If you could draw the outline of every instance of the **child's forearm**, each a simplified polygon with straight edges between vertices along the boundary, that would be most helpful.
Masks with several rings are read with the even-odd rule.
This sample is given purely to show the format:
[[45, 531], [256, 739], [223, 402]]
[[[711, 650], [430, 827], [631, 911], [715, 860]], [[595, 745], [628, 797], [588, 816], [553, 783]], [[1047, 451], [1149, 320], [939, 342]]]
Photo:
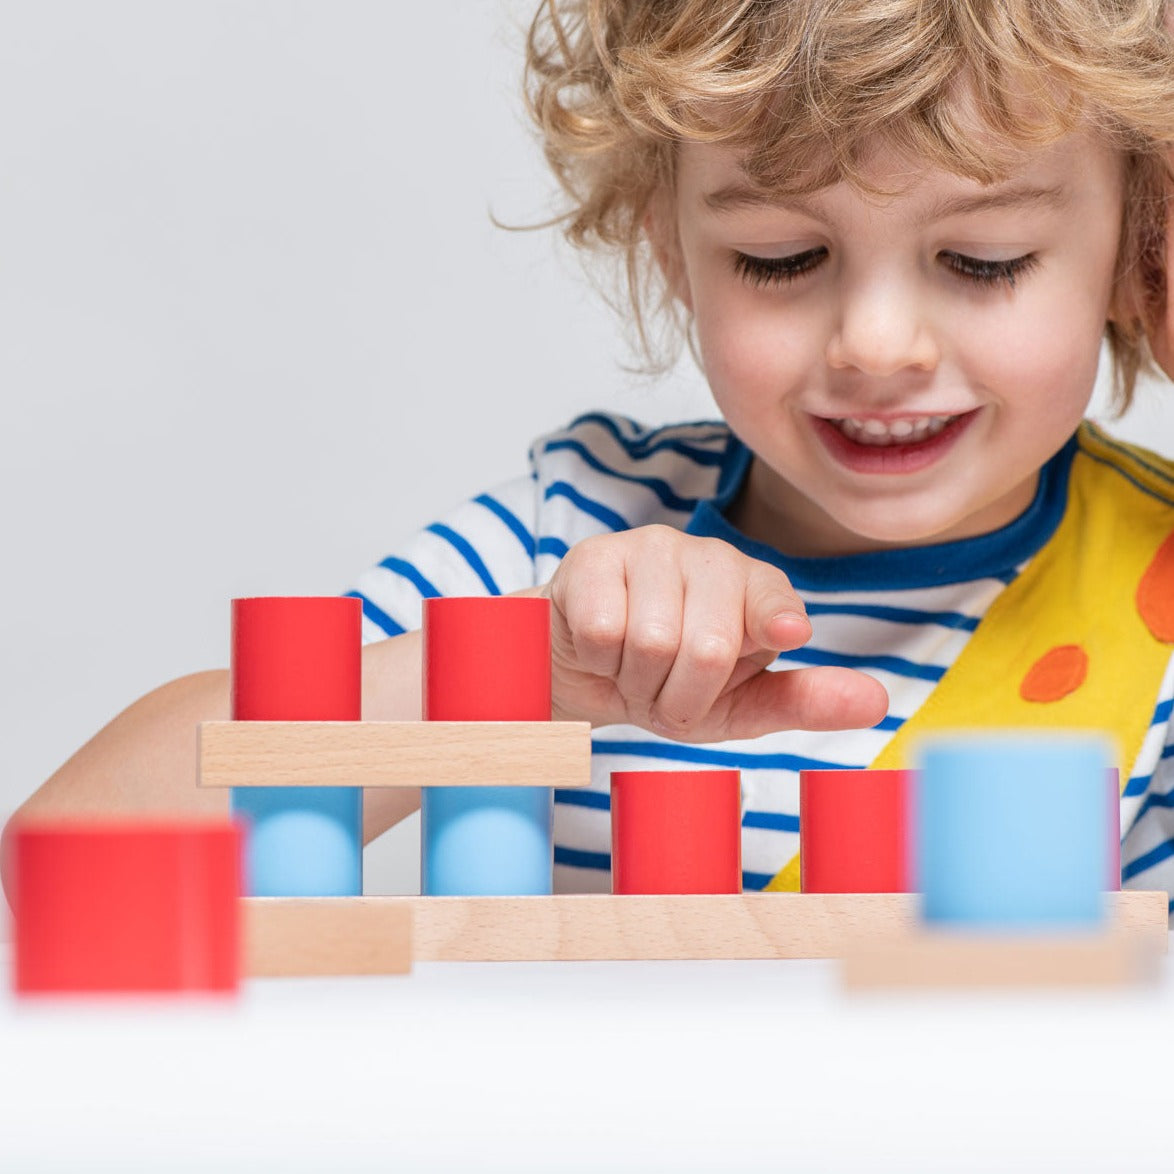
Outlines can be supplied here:
[[[230, 710], [228, 670], [216, 670], [186, 676], [155, 689], [124, 710], [75, 753], [17, 810], [14, 820], [24, 817], [116, 816], [122, 814], [199, 815], [228, 813], [228, 792], [196, 787], [196, 728], [199, 722], [228, 719]], [[363, 717], [374, 720], [414, 720], [420, 716], [420, 634], [410, 633], [363, 648]], [[364, 806], [364, 840], [370, 840], [419, 807], [418, 791], [387, 790], [366, 792]], [[10, 893], [10, 879], [5, 870], [4, 889]], [[0, 864], [6, 855], [0, 847]]]

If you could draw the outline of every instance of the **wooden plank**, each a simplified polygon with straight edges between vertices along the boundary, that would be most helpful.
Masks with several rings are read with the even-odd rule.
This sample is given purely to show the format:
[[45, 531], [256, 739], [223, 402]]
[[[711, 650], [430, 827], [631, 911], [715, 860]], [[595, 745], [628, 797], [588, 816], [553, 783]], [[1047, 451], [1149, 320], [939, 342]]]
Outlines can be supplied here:
[[587, 787], [590, 782], [590, 724], [585, 722], [229, 722], [201, 723], [198, 733], [198, 783], [204, 787], [265, 786], [333, 786], [390, 787], [489, 785], [502, 786]]
[[[410, 909], [414, 957], [421, 961], [542, 961], [700, 959], [802, 959], [843, 957], [870, 942], [879, 943], [911, 934], [919, 925], [917, 896], [907, 894], [751, 894], [668, 896], [562, 895], [546, 897], [386, 897], [326, 899], [340, 928], [335, 938], [359, 932], [380, 935], [381, 910], [390, 918]], [[1154, 953], [1164, 952], [1168, 943], [1166, 894], [1131, 892], [1110, 895], [1111, 921], [1121, 932]], [[372, 910], [370, 923], [350, 924], [346, 906], [360, 901]], [[283, 899], [257, 899], [273, 905]]]
[[[413, 901], [415, 957], [424, 961], [496, 961], [652, 959], [841, 958], [862, 944], [908, 933], [919, 925], [919, 897], [909, 894], [786, 894], [746, 893], [738, 895], [668, 896], [563, 895], [551, 897], [406, 898]], [[1128, 932], [1164, 952], [1168, 941], [1165, 893], [1112, 893], [1113, 918]]]
[[412, 967], [412, 909], [404, 903], [389, 903], [379, 898], [257, 898], [242, 899], [242, 928], [244, 947], [244, 973], [251, 977], [272, 976], [278, 977], [407, 973]]
[[1159, 954], [1153, 944], [1116, 926], [1097, 933], [1048, 937], [1011, 937], [922, 930], [915, 931], [888, 942], [872, 944], [849, 953], [844, 959], [842, 975], [846, 990], [1017, 987], [1114, 987], [1157, 980]]

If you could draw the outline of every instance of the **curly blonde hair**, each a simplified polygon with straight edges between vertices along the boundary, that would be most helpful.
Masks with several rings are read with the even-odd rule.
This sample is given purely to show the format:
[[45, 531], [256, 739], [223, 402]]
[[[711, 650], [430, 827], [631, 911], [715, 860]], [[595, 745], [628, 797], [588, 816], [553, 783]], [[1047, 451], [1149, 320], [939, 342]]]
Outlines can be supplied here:
[[[653, 370], [676, 356], [658, 358], [648, 331], [649, 312], [660, 312], [669, 339], [679, 344], [690, 324], [657, 270], [645, 226], [656, 199], [673, 188], [676, 145], [683, 141], [721, 143], [739, 149], [749, 181], [777, 193], [803, 194], [843, 180], [869, 195], [887, 195], [868, 183], [863, 166], [878, 136], [933, 166], [986, 185], [1005, 178], [1017, 152], [1050, 144], [1085, 123], [1104, 133], [1123, 155], [1125, 200], [1108, 337], [1117, 406], [1128, 407], [1139, 373], [1154, 368], [1146, 336], [1164, 314], [1167, 282], [1163, 255], [1167, 194], [1174, 179], [1167, 154], [1174, 140], [1174, 42], [1163, 26], [1165, 0], [544, 0], [528, 32], [526, 74], [527, 105], [543, 136], [545, 155], [570, 202], [561, 220], [566, 238], [577, 247], [600, 247], [621, 259], [638, 340]], [[974, 133], [976, 124], [1005, 146], [1000, 151]]]

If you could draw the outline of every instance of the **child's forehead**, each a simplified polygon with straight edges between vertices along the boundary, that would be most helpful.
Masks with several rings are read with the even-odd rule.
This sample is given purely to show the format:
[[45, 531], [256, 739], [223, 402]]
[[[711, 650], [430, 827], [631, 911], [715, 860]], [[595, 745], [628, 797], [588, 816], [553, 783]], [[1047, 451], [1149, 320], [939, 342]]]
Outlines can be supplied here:
[[[1051, 202], [1059, 207], [1061, 197], [1121, 173], [1123, 154], [1092, 128], [1080, 128], [1043, 147], [1008, 154], [997, 181], [986, 185], [927, 160], [906, 154], [890, 142], [879, 140], [873, 150], [856, 164], [869, 183], [885, 195], [859, 192], [860, 197], [884, 205], [897, 202], [923, 204], [926, 211], [955, 204], [962, 208], [969, 197], [987, 196], [994, 190], [1054, 192], [1058, 197]], [[765, 187], [753, 179], [749, 152], [728, 145], [687, 142], [679, 145], [675, 170], [678, 192], [706, 210], [719, 213], [745, 207], [784, 202], [798, 194], [804, 202], [817, 203], [841, 191], [852, 191], [846, 180], [811, 187], [799, 173], [779, 188]]]

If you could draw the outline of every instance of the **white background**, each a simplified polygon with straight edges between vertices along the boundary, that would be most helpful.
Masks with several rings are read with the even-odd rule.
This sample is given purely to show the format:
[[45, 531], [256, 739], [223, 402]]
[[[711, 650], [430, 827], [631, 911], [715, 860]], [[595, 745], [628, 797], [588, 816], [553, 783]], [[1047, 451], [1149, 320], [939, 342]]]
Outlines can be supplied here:
[[[687, 358], [670, 378], [651, 384], [621, 369], [633, 359], [611, 314], [555, 232], [505, 233], [489, 221], [538, 222], [559, 206], [520, 99], [523, 32], [537, 0], [456, 0], [428, 5], [355, 0], [0, 0], [0, 495], [4, 521], [0, 560], [0, 817], [14, 807], [81, 743], [136, 697], [169, 678], [227, 662], [228, 602], [235, 595], [337, 593], [409, 533], [466, 497], [523, 471], [530, 438], [598, 406], [653, 421], [710, 415], [705, 387]], [[1174, 424], [1161, 383], [1142, 390], [1139, 407], [1118, 431], [1174, 453]], [[409, 830], [401, 844], [381, 847], [368, 877], [372, 891], [406, 891], [414, 877]]]

